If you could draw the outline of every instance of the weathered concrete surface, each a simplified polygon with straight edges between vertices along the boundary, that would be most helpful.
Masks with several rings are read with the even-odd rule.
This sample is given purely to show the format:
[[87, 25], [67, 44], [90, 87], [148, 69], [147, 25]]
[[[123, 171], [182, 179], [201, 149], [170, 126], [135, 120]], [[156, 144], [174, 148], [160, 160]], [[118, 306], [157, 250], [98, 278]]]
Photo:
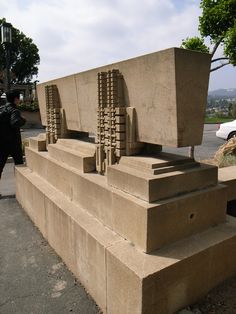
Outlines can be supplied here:
[[231, 166], [229, 167], [220, 168], [219, 171], [219, 182], [227, 186], [227, 201], [231, 201], [236, 199], [236, 166]]
[[[22, 183], [27, 179], [37, 194], [44, 192], [45, 198], [45, 213], [50, 219], [45, 221], [48, 232], [47, 236], [50, 242], [73, 272], [86, 283], [88, 289], [99, 304], [105, 300], [106, 304], [101, 304], [105, 313], [147, 314], [151, 313], [166, 314], [171, 314], [184, 306], [197, 300], [213, 287], [225, 279], [235, 274], [236, 270], [236, 229], [235, 220], [210, 228], [206, 231], [180, 241], [150, 254], [143, 253], [138, 250], [128, 241], [117, 236], [91, 216], [77, 208], [59, 193], [52, 193], [53, 188], [46, 184], [42, 184], [41, 179], [27, 169], [17, 168], [18, 184], [17, 195], [31, 217], [40, 215], [37, 210], [33, 211], [30, 188], [24, 189]], [[98, 283], [104, 282], [104, 276], [106, 284], [98, 287]], [[95, 287], [94, 291], [90, 290]], [[63, 235], [61, 231], [63, 227]]]
[[[88, 290], [105, 313], [150, 314], [148, 313], [170, 314], [184, 306], [197, 300], [213, 287], [236, 272], [236, 253], [235, 249], [236, 233], [235, 220], [212, 227], [205, 231], [176, 242], [173, 235], [173, 243], [149, 254], [142, 253], [136, 246], [109, 229], [96, 219], [88, 206], [97, 206], [97, 217], [105, 219], [111, 219], [114, 212], [114, 206], [106, 206], [108, 215], [102, 214], [103, 204], [101, 200], [107, 201], [107, 193], [101, 194], [102, 189], [106, 190], [105, 177], [92, 173], [87, 174], [52, 159], [47, 152], [37, 152], [28, 148], [27, 153], [28, 167], [19, 167], [16, 172], [17, 178], [17, 198], [32, 219], [52, 246], [76, 275]], [[185, 210], [184, 202], [179, 206], [176, 198], [172, 209], [179, 211]], [[176, 228], [176, 221], [183, 220], [178, 213], [174, 216], [172, 211], [171, 215], [175, 223], [170, 228]], [[206, 197], [205, 209], [201, 214], [202, 218], [207, 211], [208, 202]], [[139, 222], [138, 226], [140, 234], [145, 234], [143, 227]], [[225, 215], [224, 206], [220, 206], [219, 212]], [[83, 197], [84, 207], [77, 206]], [[118, 212], [126, 206], [119, 203]], [[135, 221], [130, 221], [129, 228], [133, 227]], [[74, 198], [74, 193], [80, 190], [80, 194]], [[92, 181], [95, 188], [88, 188]], [[161, 228], [155, 224], [152, 230]], [[187, 211], [191, 204], [186, 204]], [[113, 190], [113, 197], [117, 193]], [[72, 201], [77, 200], [77, 204]], [[214, 224], [211, 217], [210, 221]]]
[[119, 164], [116, 164], [108, 167], [107, 178], [108, 184], [116, 188], [135, 196], [148, 202], [153, 202], [178, 195], [184, 193], [206, 188], [217, 184], [217, 167], [204, 164], [200, 164], [200, 167], [186, 169], [183, 171], [174, 171], [167, 173], [156, 175], [149, 175], [144, 172]]
[[[27, 164], [28, 168], [40, 177], [65, 195], [73, 202], [84, 208], [108, 227], [128, 240], [145, 252], [150, 252], [166, 244], [171, 242], [201, 231], [211, 226], [224, 221], [226, 205], [225, 191], [219, 186], [213, 187], [187, 194], [157, 202], [151, 204], [108, 185], [106, 176], [101, 176], [94, 173], [83, 173], [74, 168], [51, 157], [49, 152], [38, 152], [30, 148], [26, 149]], [[208, 173], [208, 177], [204, 177], [197, 186], [199, 187], [202, 181], [205, 187], [210, 177]], [[214, 168], [212, 185], [217, 184], [216, 168]], [[167, 190], [165, 185], [163, 185], [162, 189]], [[32, 203], [39, 203], [39, 200], [35, 201]], [[183, 185], [182, 181], [177, 186]], [[137, 188], [133, 179], [133, 185]], [[178, 219], [178, 225], [175, 224]]]
[[66, 121], [68, 129], [73, 130], [96, 133], [97, 125], [97, 72], [106, 71], [113, 69], [118, 69], [124, 77], [124, 90], [125, 106], [135, 107], [137, 115], [137, 141], [164, 145], [178, 147], [197, 145], [201, 144], [208, 86], [210, 63], [210, 55], [178, 48], [172, 48], [138, 57], [54, 80], [40, 84], [37, 87], [42, 123], [46, 126], [46, 112], [45, 85], [57, 84], [62, 107], [65, 111]]
[[66, 263], [69, 268], [79, 279], [103, 311], [106, 312], [106, 249], [122, 238], [107, 228], [91, 215], [82, 208], [72, 202], [56, 189], [26, 167], [17, 167], [16, 172], [16, 180], [17, 184], [16, 193], [16, 197], [27, 213], [49, 243], [62, 258]]
[[0, 202], [0, 303], [0, 313], [5, 314], [17, 313], [20, 314], [33, 313], [37, 314], [46, 313], [82, 313], [91, 314], [100, 313], [94, 301], [87, 295], [84, 289], [75, 278], [68, 270], [60, 259], [42, 237], [37, 229], [32, 223], [14, 198], [9, 199], [1, 199]]
[[107, 284], [107, 312], [119, 314], [128, 313], [138, 313], [147, 314], [151, 313], [166, 314], [173, 314], [185, 304], [195, 302], [212, 288], [228, 277], [235, 275], [236, 267], [232, 261], [236, 259], [236, 249], [235, 245], [236, 237], [236, 219], [230, 218], [228, 224], [223, 224], [178, 242], [159, 250], [152, 254], [146, 254], [138, 252], [133, 246], [126, 242], [120, 242], [115, 246], [108, 247], [107, 262], [108, 267], [107, 274], [108, 281]]
[[50, 156], [55, 159], [59, 161], [63, 162], [70, 166], [80, 170], [84, 172], [91, 172], [96, 170], [95, 145], [91, 143], [70, 139], [65, 140], [59, 139], [56, 144], [49, 144], [47, 148]]

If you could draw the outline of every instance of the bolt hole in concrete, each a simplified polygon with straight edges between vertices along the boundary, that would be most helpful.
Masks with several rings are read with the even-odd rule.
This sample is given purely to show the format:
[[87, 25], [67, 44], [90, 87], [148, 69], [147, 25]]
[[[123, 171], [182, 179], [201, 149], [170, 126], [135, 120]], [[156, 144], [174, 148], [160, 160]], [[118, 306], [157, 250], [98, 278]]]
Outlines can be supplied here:
[[189, 216], [189, 219], [192, 220], [195, 216], [194, 212], [193, 214], [192, 212]]

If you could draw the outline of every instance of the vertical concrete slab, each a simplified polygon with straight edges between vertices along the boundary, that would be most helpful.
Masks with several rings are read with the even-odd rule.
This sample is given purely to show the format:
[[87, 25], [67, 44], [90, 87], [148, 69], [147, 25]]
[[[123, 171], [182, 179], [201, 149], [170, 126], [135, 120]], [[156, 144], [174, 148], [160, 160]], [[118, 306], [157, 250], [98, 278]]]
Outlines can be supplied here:
[[[124, 78], [124, 83], [125, 105], [134, 107], [137, 115], [137, 140], [143, 142], [178, 147], [196, 145], [200, 144], [203, 130], [202, 116], [205, 109], [209, 76], [210, 62], [210, 55], [188, 50], [177, 48], [172, 48], [153, 53], [108, 65], [62, 78], [39, 84], [37, 88], [41, 114], [43, 123], [45, 126], [46, 118], [44, 89], [46, 85], [56, 84], [61, 98], [61, 104], [65, 112], [68, 130], [72, 130], [96, 133], [97, 125], [97, 73], [114, 69], [118, 69], [122, 74]], [[195, 119], [198, 114], [200, 118]]]

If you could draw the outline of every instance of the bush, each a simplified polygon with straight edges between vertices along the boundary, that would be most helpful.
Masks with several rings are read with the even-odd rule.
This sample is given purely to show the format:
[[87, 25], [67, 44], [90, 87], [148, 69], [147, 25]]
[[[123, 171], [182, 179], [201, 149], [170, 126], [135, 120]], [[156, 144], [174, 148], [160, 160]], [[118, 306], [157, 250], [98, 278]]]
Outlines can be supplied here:
[[39, 111], [39, 109], [38, 102], [33, 102], [31, 103], [27, 102], [23, 102], [18, 105], [19, 110], [23, 111], [27, 111], [32, 112]]
[[236, 165], [236, 156], [234, 155], [229, 154], [231, 155], [226, 155], [221, 157], [218, 162], [218, 166], [219, 168], [231, 166]]
[[219, 168], [224, 167], [226, 167], [236, 165], [236, 138], [232, 138], [224, 144], [220, 146], [214, 157], [214, 159], [216, 162]]

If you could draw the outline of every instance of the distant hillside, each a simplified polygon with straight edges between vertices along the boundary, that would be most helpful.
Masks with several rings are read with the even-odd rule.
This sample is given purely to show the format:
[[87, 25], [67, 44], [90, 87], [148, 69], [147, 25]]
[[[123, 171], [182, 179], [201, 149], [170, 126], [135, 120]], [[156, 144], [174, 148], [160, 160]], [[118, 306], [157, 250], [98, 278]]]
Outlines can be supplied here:
[[236, 88], [232, 88], [228, 89], [219, 89], [212, 91], [209, 92], [208, 95], [209, 98], [236, 98]]

